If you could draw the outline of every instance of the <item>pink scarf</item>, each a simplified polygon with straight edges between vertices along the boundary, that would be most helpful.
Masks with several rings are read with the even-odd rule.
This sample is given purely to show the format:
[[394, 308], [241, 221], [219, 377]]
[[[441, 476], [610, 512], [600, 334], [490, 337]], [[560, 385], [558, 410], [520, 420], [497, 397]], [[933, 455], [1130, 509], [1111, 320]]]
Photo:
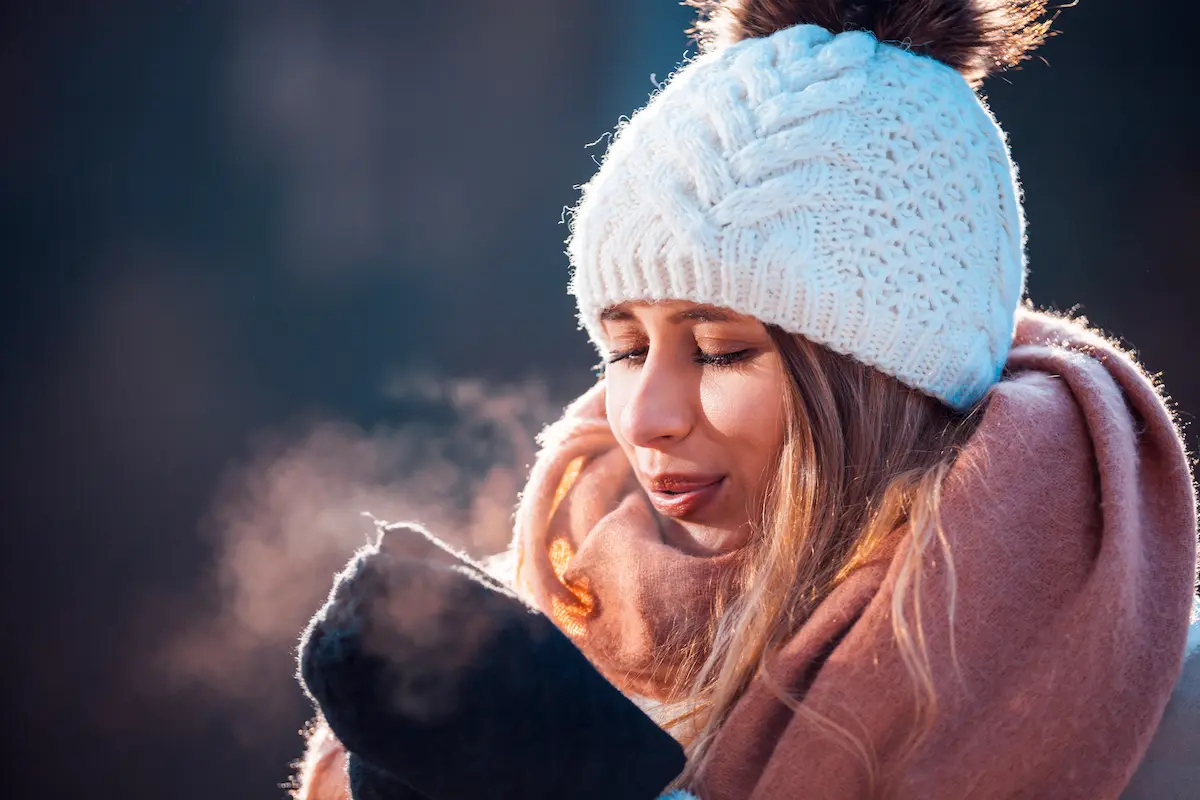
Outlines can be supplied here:
[[[866, 742], [893, 797], [1117, 797], [1145, 752], [1178, 676], [1196, 573], [1196, 503], [1184, 448], [1168, 411], [1137, 363], [1105, 340], [1071, 321], [1022, 310], [1008, 365], [1010, 376], [994, 389], [979, 426], [945, 480], [941, 514], [957, 570], [957, 623], [952, 634], [960, 672], [953, 671], [944, 577], [939, 564], [929, 565], [922, 610], [940, 706], [932, 730], [900, 765], [912, 720], [912, 684], [893, 642], [890, 611], [897, 564], [883, 561], [859, 569], [834, 591], [770, 664], [770, 676], [804, 709], [818, 712]], [[683, 553], [663, 543], [658, 524], [605, 420], [602, 382], [579, 399], [543, 435], [543, 448], [517, 512], [518, 584], [622, 690], [654, 697], [670, 681], [672, 649], [704, 630], [715, 583], [735, 554], [706, 558]], [[717, 736], [710, 768], [694, 791], [705, 800], [860, 797], [872, 792], [861, 759], [782, 701], [766, 680], [755, 680]]]

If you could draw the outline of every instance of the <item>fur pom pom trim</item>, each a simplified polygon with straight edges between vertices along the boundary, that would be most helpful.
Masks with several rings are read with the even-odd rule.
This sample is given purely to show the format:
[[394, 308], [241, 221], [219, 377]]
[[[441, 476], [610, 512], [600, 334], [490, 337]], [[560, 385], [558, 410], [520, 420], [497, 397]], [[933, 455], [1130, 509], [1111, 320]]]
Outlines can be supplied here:
[[701, 19], [691, 31], [704, 50], [714, 49], [749, 38], [764, 37], [785, 28], [801, 24], [816, 24], [834, 33], [856, 30], [870, 31], [879, 41], [895, 44], [945, 63], [958, 71], [974, 85], [990, 74], [1017, 65], [1049, 36], [1052, 18], [1047, 18], [1046, 0], [685, 0], [700, 11]]

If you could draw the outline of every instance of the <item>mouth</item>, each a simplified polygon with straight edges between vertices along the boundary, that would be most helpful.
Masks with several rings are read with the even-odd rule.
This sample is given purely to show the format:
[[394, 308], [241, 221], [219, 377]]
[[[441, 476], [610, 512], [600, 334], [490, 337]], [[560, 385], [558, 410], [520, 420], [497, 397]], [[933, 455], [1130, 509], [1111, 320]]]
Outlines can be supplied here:
[[695, 514], [712, 501], [724, 484], [725, 476], [700, 475], [661, 474], [649, 478], [647, 494], [652, 504], [659, 513], [665, 516], [677, 519], [683, 519]]

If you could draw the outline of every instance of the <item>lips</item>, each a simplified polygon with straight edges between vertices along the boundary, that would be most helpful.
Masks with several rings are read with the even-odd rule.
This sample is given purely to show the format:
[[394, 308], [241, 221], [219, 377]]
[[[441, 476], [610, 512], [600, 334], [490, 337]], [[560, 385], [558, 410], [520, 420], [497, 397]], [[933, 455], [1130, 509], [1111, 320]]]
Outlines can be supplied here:
[[678, 474], [658, 474], [647, 479], [647, 492], [651, 502], [659, 513], [671, 518], [682, 519], [697, 513], [715, 497], [724, 483], [724, 475]]

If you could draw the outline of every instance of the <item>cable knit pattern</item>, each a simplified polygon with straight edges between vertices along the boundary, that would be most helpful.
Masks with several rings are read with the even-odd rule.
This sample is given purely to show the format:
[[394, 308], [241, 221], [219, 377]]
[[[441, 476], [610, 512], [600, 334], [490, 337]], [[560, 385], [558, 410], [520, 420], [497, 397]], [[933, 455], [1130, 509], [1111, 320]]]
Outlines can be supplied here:
[[644, 108], [619, 127], [600, 170], [585, 187], [574, 214], [569, 249], [581, 322], [601, 352], [605, 351], [598, 313], [624, 301], [679, 299], [734, 309], [849, 355], [959, 409], [972, 405], [996, 382], [1012, 339], [1014, 314], [1024, 288], [1023, 219], [1016, 176], [1001, 128], [962, 76], [949, 67], [857, 31], [835, 35], [817, 26], [799, 25], [702, 55], [681, 68]]

